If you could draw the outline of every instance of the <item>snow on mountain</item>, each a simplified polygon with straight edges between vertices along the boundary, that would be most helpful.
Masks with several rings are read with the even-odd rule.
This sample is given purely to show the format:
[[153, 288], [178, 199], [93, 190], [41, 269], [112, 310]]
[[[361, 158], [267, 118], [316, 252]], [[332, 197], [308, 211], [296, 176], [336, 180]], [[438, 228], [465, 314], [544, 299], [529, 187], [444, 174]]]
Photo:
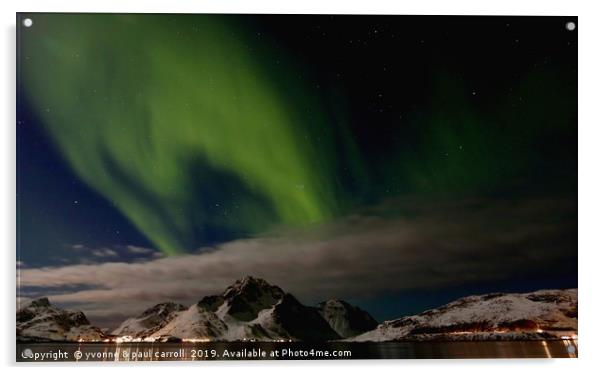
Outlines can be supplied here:
[[125, 321], [109, 336], [92, 326], [82, 312], [65, 310], [52, 306], [46, 297], [36, 300], [17, 311], [17, 340], [22, 341], [101, 341], [105, 340], [192, 341], [242, 341], [246, 340], [267, 341], [324, 341], [344, 339], [350, 341], [443, 340], [523, 340], [571, 337], [577, 334], [577, 289], [561, 290], [543, 290], [530, 293], [492, 293], [484, 295], [464, 297], [435, 309], [378, 324], [366, 311], [340, 300], [329, 300], [312, 307], [301, 304], [294, 296], [261, 279], [247, 276], [227, 288], [222, 294], [205, 297], [190, 307], [171, 302], [155, 305], [138, 316]]
[[146, 319], [144, 312], [140, 317], [127, 320], [113, 333], [138, 339], [163, 340], [169, 338], [187, 340], [237, 341], [242, 340], [274, 341], [279, 340], [326, 341], [340, 338], [315, 308], [304, 306], [296, 298], [262, 279], [248, 276], [237, 281], [219, 295], [205, 297], [195, 304], [184, 310], [174, 309], [165, 318], [153, 320], [156, 324], [140, 324]]
[[261, 279], [248, 276], [237, 281], [226, 289], [222, 295], [223, 300], [228, 302], [227, 314], [236, 319], [242, 321], [250, 321], [256, 319], [259, 312], [267, 308], [271, 308], [281, 300], [285, 295], [284, 291], [277, 286], [274, 286]]
[[262, 279], [247, 276], [227, 288], [221, 295], [205, 297], [153, 335], [153, 337], [172, 336], [190, 340], [222, 340], [226, 341], [243, 340], [300, 340], [305, 341], [338, 339], [339, 337], [315, 309], [303, 305], [292, 296], [276, 286], [270, 284]]
[[333, 299], [320, 303], [317, 307], [319, 313], [339, 335], [344, 338], [352, 337], [371, 330], [377, 327], [378, 323], [369, 313], [344, 301], [336, 299]]
[[91, 326], [85, 315], [79, 311], [70, 311], [57, 308], [52, 306], [47, 298], [41, 298], [31, 302], [16, 313], [16, 328], [18, 341], [101, 341], [106, 337], [98, 328]]
[[348, 340], [351, 341], [384, 341], [407, 340], [499, 340], [556, 338], [575, 335], [577, 331], [577, 288], [567, 290], [543, 290], [530, 293], [518, 294], [493, 293], [484, 295], [464, 297], [443, 306], [415, 315], [384, 322], [375, 329]]
[[153, 338], [170, 337], [176, 337], [180, 339], [214, 339], [221, 336], [226, 332], [228, 328], [224, 322], [213, 312], [207, 310], [197, 304], [176, 315], [174, 319], [149, 336]]
[[279, 303], [274, 306], [274, 310], [271, 316], [273, 320], [271, 329], [282, 337], [295, 340], [310, 341], [322, 341], [340, 339], [340, 337], [321, 316], [315, 308], [302, 305], [297, 299], [290, 294], [286, 294]]
[[177, 316], [177, 313], [187, 309], [186, 307], [180, 304], [169, 302], [158, 304], [144, 311], [143, 313], [136, 317], [127, 319], [116, 329], [112, 333], [118, 336], [146, 337], [151, 335], [162, 328], [173, 319]]

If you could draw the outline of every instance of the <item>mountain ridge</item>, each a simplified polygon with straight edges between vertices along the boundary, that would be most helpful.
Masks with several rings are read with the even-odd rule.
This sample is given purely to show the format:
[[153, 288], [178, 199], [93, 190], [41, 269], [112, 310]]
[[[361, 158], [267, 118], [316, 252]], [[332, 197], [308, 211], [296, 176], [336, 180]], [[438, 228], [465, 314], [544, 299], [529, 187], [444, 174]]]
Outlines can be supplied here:
[[17, 340], [22, 341], [247, 341], [353, 341], [357, 342], [376, 341], [419, 341], [436, 340], [447, 341], [470, 340], [532, 340], [574, 338], [577, 334], [577, 289], [555, 290], [541, 290], [528, 293], [492, 293], [460, 298], [449, 303], [420, 313], [378, 323], [368, 312], [339, 299], [331, 299], [312, 306], [305, 306], [292, 295], [262, 279], [246, 276], [226, 288], [221, 294], [206, 296], [188, 307], [174, 302], [160, 303], [148, 308], [137, 316], [125, 319], [110, 335], [91, 325], [82, 311], [65, 310], [52, 306], [46, 297], [34, 300], [17, 312]]
[[493, 293], [463, 297], [434, 309], [427, 310], [419, 314], [386, 321], [373, 330], [349, 339], [347, 341], [425, 341], [436, 340], [443, 341], [498, 340], [537, 340], [571, 338], [577, 337], [577, 289], [553, 290], [545, 289], [527, 293]]
[[135, 332], [133, 338], [156, 340], [169, 340], [170, 338], [195, 341], [242, 341], [246, 340], [269, 341], [287, 340], [292, 341], [327, 341], [341, 338], [321, 316], [316, 309], [303, 305], [292, 295], [262, 279], [246, 276], [226, 288], [222, 294], [204, 297], [198, 302], [163, 324], [163, 326], [146, 337], [143, 332]]
[[16, 314], [16, 332], [17, 340], [22, 342], [31, 341], [37, 342], [42, 341], [101, 341], [107, 339], [107, 335], [98, 328], [91, 325], [84, 313], [80, 311], [71, 311], [58, 308], [51, 305], [47, 297], [43, 297], [32, 301], [24, 307], [18, 310]]

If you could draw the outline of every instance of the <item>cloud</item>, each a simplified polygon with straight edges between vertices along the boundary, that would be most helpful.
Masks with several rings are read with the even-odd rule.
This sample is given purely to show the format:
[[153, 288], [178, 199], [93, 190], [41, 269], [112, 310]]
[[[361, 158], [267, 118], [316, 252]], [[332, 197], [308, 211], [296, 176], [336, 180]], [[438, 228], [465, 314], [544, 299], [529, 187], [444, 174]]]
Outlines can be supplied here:
[[[120, 261], [127, 262], [140, 262], [160, 258], [164, 256], [162, 252], [152, 249], [138, 246], [128, 245], [114, 245], [98, 247], [89, 246], [82, 244], [74, 244], [72, 245], [65, 245], [73, 251], [61, 255], [61, 257], [54, 257], [46, 260], [62, 266], [68, 264], [98, 264], [110, 261], [116, 262]], [[22, 262], [17, 266], [23, 268], [27, 266]]]
[[111, 249], [107, 248], [100, 248], [102, 249], [98, 249], [91, 251], [94, 256], [102, 258], [109, 257], [113, 258], [118, 256], [117, 252]]
[[[103, 318], [136, 314], [153, 304], [168, 300], [192, 304], [203, 296], [220, 292], [235, 280], [247, 274], [265, 278], [309, 303], [328, 298], [366, 298], [393, 292], [448, 287], [461, 284], [492, 281], [562, 269], [576, 273], [576, 228], [576, 209], [573, 200], [545, 199], [516, 200], [471, 200], [453, 204], [437, 202], [391, 202], [335, 222], [300, 231], [278, 231], [267, 237], [236, 240], [193, 254], [131, 262], [107, 262], [96, 264], [78, 264], [56, 267], [21, 269], [19, 283], [22, 288], [40, 288], [50, 294], [51, 302], [66, 306], [76, 306], [92, 317]], [[147, 254], [155, 254], [150, 248]]]
[[136, 254], [152, 254], [156, 251], [155, 250], [148, 248], [141, 247], [137, 246], [130, 245], [126, 247], [131, 253]]

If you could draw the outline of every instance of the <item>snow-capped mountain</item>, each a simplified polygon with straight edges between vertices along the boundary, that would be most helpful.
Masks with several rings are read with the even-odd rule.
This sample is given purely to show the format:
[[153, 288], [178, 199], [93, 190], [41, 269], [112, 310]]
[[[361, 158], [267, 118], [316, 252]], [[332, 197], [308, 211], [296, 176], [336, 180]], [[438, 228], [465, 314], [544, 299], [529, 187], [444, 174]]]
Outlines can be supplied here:
[[186, 307], [180, 304], [170, 302], [158, 304], [144, 311], [143, 313], [136, 317], [127, 319], [118, 328], [113, 331], [114, 335], [122, 336], [145, 337], [151, 335], [163, 327], [173, 319], [176, 317], [179, 312], [186, 310]]
[[113, 333], [117, 335], [130, 335], [135, 338], [161, 340], [169, 337], [187, 340], [220, 340], [224, 341], [245, 340], [284, 340], [323, 341], [341, 338], [322, 317], [317, 309], [303, 305], [293, 296], [261, 279], [248, 276], [227, 287], [223, 294], [205, 297], [195, 304], [184, 310], [174, 310], [163, 319], [157, 319], [154, 326], [144, 325], [144, 330], [138, 329], [144, 314], [135, 321], [131, 319], [125, 322]]
[[344, 301], [336, 299], [333, 299], [320, 303], [317, 307], [319, 314], [325, 319], [338, 335], [344, 338], [352, 337], [363, 333], [372, 330], [377, 327], [378, 323], [369, 313]]
[[98, 341], [102, 340], [106, 337], [98, 328], [91, 326], [85, 315], [80, 311], [70, 311], [57, 308], [52, 306], [47, 298], [41, 298], [31, 302], [16, 313], [16, 328], [18, 341]]
[[236, 341], [246, 340], [267, 341], [316, 341], [343, 340], [347, 341], [458, 340], [522, 340], [572, 337], [577, 334], [577, 289], [561, 290], [544, 290], [528, 293], [492, 293], [484, 295], [464, 297], [435, 309], [378, 324], [366, 311], [340, 300], [329, 300], [312, 307], [301, 304], [294, 296], [261, 279], [248, 276], [229, 286], [222, 294], [206, 297], [189, 307], [171, 302], [155, 305], [136, 317], [127, 319], [109, 336], [91, 324], [82, 312], [65, 310], [52, 306], [46, 297], [34, 300], [17, 312], [17, 341], [134, 341], [138, 340], [159, 341], [179, 340]]
[[443, 306], [415, 315], [384, 322], [375, 329], [348, 340], [349, 341], [385, 341], [410, 340], [502, 340], [559, 338], [567, 336], [571, 337], [577, 333], [577, 288], [567, 290], [542, 290], [530, 293], [493, 293], [484, 295], [464, 297]]

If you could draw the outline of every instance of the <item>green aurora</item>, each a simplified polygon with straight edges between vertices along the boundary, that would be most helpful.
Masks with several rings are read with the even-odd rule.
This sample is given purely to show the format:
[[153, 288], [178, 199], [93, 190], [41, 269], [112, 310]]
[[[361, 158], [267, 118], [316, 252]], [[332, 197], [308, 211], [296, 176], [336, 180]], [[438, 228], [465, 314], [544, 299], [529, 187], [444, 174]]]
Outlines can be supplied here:
[[[173, 254], [191, 249], [195, 242], [195, 234], [210, 217], [197, 206], [217, 206], [236, 211], [239, 225], [245, 225], [250, 232], [265, 229], [269, 223], [302, 224], [319, 222], [333, 217], [339, 208], [330, 171], [328, 133], [316, 143], [312, 134], [328, 128], [317, 97], [305, 87], [295, 71], [263, 68], [255, 56], [266, 56], [259, 45], [254, 51], [239, 37], [236, 29], [216, 16], [185, 17], [109, 15], [83, 15], [79, 17], [52, 15], [35, 15], [35, 26], [22, 33], [23, 79], [28, 97], [64, 156], [80, 177], [114, 204], [164, 253]], [[211, 202], [197, 194], [214, 182], [202, 180], [217, 175], [243, 183], [248, 193], [243, 204], [232, 202]]]
[[[456, 72], [437, 66], [429, 70], [428, 99], [402, 120], [357, 122], [337, 87], [317, 91], [310, 71], [267, 38], [256, 38], [256, 31], [240, 17], [211, 15], [83, 15], [36, 14], [33, 28], [21, 29], [19, 78], [28, 102], [73, 170], [84, 181], [118, 208], [157, 248], [169, 255], [196, 249], [215, 231], [229, 231], [238, 238], [268, 230], [275, 225], [301, 226], [331, 221], [360, 207], [400, 196], [424, 198], [431, 201], [490, 195], [535, 194], [572, 191], [576, 188], [576, 149], [567, 146], [567, 136], [574, 137], [576, 126], [575, 84], [570, 72], [540, 67], [528, 71], [479, 99]], [[361, 138], [358, 126], [374, 137]], [[400, 92], [406, 89], [402, 80], [394, 82]], [[515, 87], [508, 95], [506, 86]]]

